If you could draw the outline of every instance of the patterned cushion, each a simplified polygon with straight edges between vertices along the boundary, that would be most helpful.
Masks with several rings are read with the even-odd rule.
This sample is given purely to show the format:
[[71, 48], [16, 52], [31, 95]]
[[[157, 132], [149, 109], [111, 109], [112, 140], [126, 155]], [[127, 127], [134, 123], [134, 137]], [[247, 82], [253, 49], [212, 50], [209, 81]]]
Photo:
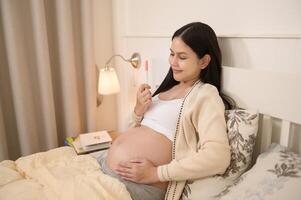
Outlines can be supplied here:
[[278, 144], [272, 144], [269, 149], [258, 157], [256, 163], [252, 168], [237, 179], [234, 184], [225, 189], [218, 197], [222, 200], [238, 200], [245, 199], [243, 200], [256, 199], [275, 200], [279, 199], [299, 200], [301, 196], [301, 192], [300, 188], [301, 182], [301, 156], [292, 152], [290, 152], [284, 147]]
[[236, 109], [234, 110], [229, 110], [225, 112], [226, 119], [228, 131], [228, 136], [231, 149], [231, 160], [230, 165], [223, 176], [225, 178], [229, 177], [230, 178], [235, 179], [241, 175], [249, 166], [251, 162], [252, 156], [253, 151], [256, 139], [258, 128], [258, 116], [257, 112], [248, 111], [246, 110]]
[[193, 181], [188, 181], [185, 187], [182, 195], [182, 199], [186, 200], [195, 199], [214, 199], [214, 197], [222, 191], [243, 173], [247, 169], [251, 162], [252, 154], [255, 143], [258, 127], [258, 113], [253, 111], [238, 109], [234, 109], [232, 110], [228, 110], [225, 112], [225, 116], [227, 124], [229, 142], [231, 149], [231, 160], [230, 165], [222, 176], [209, 177]]

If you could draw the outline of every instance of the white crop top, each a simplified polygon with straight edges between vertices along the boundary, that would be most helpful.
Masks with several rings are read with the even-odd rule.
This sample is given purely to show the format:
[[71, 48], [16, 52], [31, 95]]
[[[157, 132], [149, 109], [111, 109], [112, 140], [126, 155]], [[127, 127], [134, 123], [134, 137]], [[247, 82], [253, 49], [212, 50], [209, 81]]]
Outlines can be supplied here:
[[141, 120], [141, 125], [147, 126], [148, 127], [162, 134], [172, 141], [173, 141], [177, 123], [178, 118], [182, 102], [184, 98], [179, 99], [167, 100], [160, 100], [157, 94], [156, 96], [152, 98], [152, 103], [148, 110], [144, 115], [144, 117], [142, 121]]

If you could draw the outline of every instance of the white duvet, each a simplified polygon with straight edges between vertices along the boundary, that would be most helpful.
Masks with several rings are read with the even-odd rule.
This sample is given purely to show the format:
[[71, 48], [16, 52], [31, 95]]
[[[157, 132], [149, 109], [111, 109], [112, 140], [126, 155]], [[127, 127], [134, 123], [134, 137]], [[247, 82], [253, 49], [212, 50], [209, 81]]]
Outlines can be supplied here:
[[7, 160], [0, 163], [0, 200], [74, 200], [79, 200], [83, 199], [96, 200], [130, 200], [131, 198], [124, 185], [116, 179], [110, 177], [102, 173], [99, 165], [93, 157], [89, 155], [77, 155], [71, 147], [61, 147], [45, 152], [38, 153], [28, 156], [19, 158], [18, 160], [14, 161]]

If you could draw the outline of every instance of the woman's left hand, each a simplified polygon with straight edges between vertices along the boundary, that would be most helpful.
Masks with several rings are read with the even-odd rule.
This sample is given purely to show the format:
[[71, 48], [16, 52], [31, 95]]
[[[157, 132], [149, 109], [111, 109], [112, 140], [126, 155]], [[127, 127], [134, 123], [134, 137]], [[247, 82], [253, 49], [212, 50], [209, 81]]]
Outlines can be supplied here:
[[138, 159], [133, 159], [129, 161], [120, 162], [118, 166], [115, 168], [115, 172], [119, 175], [125, 180], [126, 180], [138, 183], [148, 184], [152, 183], [159, 182], [159, 179], [157, 175], [157, 168], [151, 161], [144, 158], [136, 158]]

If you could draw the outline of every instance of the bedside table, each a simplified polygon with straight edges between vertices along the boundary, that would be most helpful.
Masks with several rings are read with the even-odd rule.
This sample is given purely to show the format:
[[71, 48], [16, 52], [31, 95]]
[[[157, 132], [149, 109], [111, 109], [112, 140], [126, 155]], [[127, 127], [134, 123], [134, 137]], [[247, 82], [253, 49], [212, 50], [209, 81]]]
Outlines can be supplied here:
[[112, 144], [114, 142], [116, 138], [120, 135], [120, 133], [116, 131], [108, 131], [108, 132], [110, 135], [112, 139]]

